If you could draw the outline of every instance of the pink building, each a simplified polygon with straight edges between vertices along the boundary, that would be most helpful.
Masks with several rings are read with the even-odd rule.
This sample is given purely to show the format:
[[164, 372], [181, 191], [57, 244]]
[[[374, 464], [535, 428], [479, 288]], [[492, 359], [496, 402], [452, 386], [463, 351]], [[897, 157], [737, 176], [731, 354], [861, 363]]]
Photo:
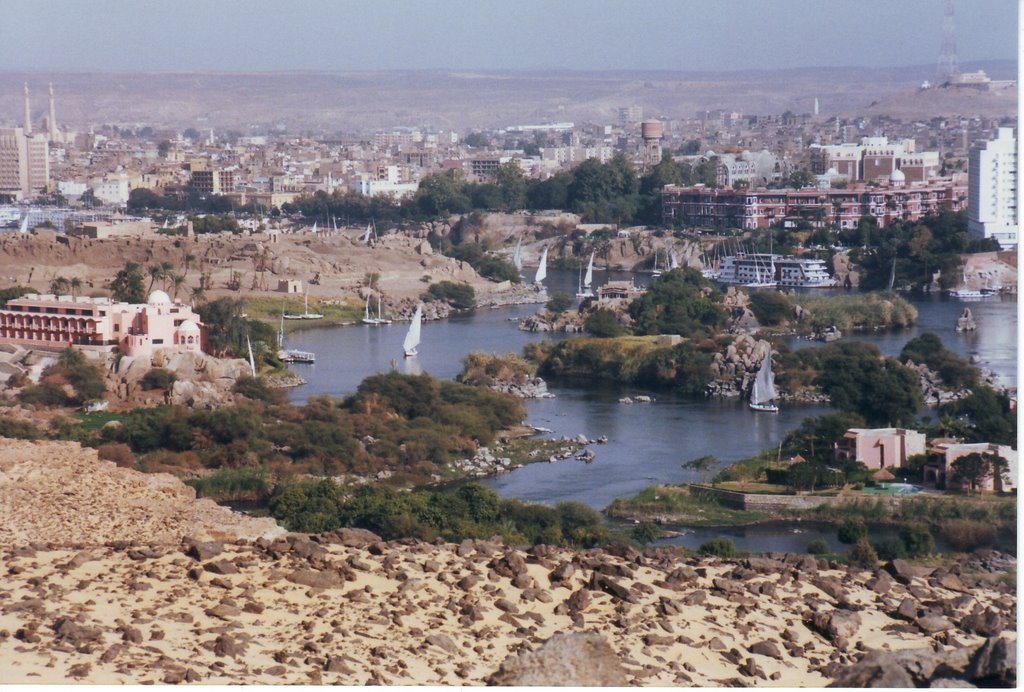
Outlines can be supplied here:
[[160, 349], [171, 349], [176, 352], [202, 351], [203, 324], [188, 305], [172, 302], [166, 292], [157, 289], [151, 293], [146, 304], [131, 304], [100, 298], [45, 295], [29, 295], [9, 301], [6, 309], [0, 309], [0, 343], [10, 343], [28, 347], [59, 349], [73, 346], [111, 349], [117, 347], [128, 356], [147, 356]]
[[985, 455], [997, 455], [1007, 460], [1009, 468], [1005, 478], [993, 478], [991, 475], [983, 479], [977, 488], [983, 491], [997, 491], [1006, 492], [1017, 487], [1017, 451], [1009, 446], [992, 443], [964, 443], [953, 440], [939, 440], [934, 442], [930, 450], [930, 459], [924, 469], [924, 482], [944, 486], [948, 489], [970, 490], [970, 484], [966, 482], [959, 484], [951, 480], [952, 472], [951, 465], [958, 459], [973, 453]]
[[869, 469], [879, 469], [887, 467], [903, 467], [910, 456], [926, 453], [925, 434], [912, 430], [899, 428], [859, 429], [854, 428], [847, 431], [841, 441], [837, 443], [834, 452], [835, 458], [840, 461], [856, 461], [862, 463]]

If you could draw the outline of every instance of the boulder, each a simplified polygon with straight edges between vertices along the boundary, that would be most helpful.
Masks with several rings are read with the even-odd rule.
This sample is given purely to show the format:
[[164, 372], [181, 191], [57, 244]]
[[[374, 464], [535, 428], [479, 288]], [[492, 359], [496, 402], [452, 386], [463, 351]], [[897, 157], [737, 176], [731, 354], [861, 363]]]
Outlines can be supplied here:
[[858, 613], [842, 609], [837, 609], [831, 611], [814, 613], [811, 620], [810, 626], [823, 635], [840, 648], [845, 648], [852, 636], [856, 634], [861, 624], [861, 619]]
[[537, 651], [525, 651], [505, 659], [498, 670], [487, 679], [488, 685], [511, 686], [607, 686], [623, 687], [628, 684], [627, 676], [617, 655], [602, 635], [592, 632], [558, 634], [550, 638]]
[[975, 653], [970, 661], [966, 671], [966, 677], [973, 683], [981, 687], [1016, 687], [1016, 643], [1007, 637], [994, 637], [988, 639]]

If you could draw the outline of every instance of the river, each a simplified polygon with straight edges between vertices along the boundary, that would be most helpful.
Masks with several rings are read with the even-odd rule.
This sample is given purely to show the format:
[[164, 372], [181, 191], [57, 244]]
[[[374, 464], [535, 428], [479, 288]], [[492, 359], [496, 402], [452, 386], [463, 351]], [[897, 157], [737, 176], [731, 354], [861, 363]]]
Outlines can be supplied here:
[[[592, 383], [550, 383], [554, 399], [527, 402], [528, 424], [552, 430], [552, 437], [584, 435], [593, 440], [605, 434], [608, 444], [591, 446], [597, 457], [589, 464], [574, 460], [529, 465], [482, 482], [503, 496], [548, 503], [574, 499], [601, 510], [615, 498], [631, 496], [650, 484], [697, 481], [696, 473], [680, 468], [683, 462], [710, 453], [726, 464], [777, 444], [807, 416], [821, 415], [831, 410], [825, 406], [785, 404], [779, 414], [754, 413], [741, 401], [686, 397], [599, 382]], [[366, 376], [394, 368], [409, 373], [424, 371], [438, 378], [452, 378], [462, 370], [461, 358], [473, 351], [520, 354], [525, 344], [537, 340], [566, 338], [566, 335], [532, 334], [518, 330], [516, 320], [537, 311], [537, 304], [480, 310], [423, 325], [420, 355], [415, 359], [402, 358], [401, 346], [408, 325], [401, 323], [375, 327], [363, 325], [301, 331], [288, 336], [287, 347], [316, 352], [318, 363], [291, 367], [309, 383], [292, 391], [292, 400], [301, 404], [314, 395], [350, 395]], [[920, 314], [916, 328], [890, 333], [855, 334], [846, 336], [875, 343], [887, 355], [897, 355], [905, 342], [924, 331], [935, 331], [949, 348], [962, 355], [978, 355], [982, 366], [996, 371], [1001, 383], [1015, 385], [1017, 317], [1015, 297], [993, 297], [968, 303], [937, 296], [910, 296]], [[549, 292], [576, 293], [577, 272], [550, 270], [547, 283]], [[965, 305], [971, 308], [979, 327], [976, 333], [955, 334], [954, 323]], [[618, 404], [620, 397], [647, 393], [657, 399], [653, 404]], [[818, 342], [793, 340], [792, 348], [819, 346]], [[598, 270], [594, 282], [601, 285], [610, 277]], [[611, 279], [629, 278], [630, 274], [612, 275]], [[637, 276], [637, 284], [650, 281]]]

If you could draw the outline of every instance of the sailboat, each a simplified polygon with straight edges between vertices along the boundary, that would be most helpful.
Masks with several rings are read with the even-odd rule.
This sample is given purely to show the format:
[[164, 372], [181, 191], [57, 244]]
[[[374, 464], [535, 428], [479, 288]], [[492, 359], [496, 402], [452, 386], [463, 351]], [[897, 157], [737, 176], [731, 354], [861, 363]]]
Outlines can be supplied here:
[[547, 269], [547, 263], [548, 249], [546, 246], [543, 251], [537, 271], [535, 276], [534, 283], [540, 285], [546, 277]]
[[372, 224], [368, 223], [366, 230], [364, 234], [361, 239], [361, 242], [368, 243], [370, 238], [371, 230], [371, 225]]
[[587, 268], [586, 273], [581, 282], [581, 283], [575, 297], [583, 299], [595, 296], [591, 290], [591, 286], [593, 278], [593, 270], [594, 252], [592, 251]]
[[315, 363], [315, 354], [312, 352], [303, 351], [292, 349], [286, 349], [284, 346], [284, 314], [282, 311], [282, 317], [279, 329], [278, 338], [278, 357], [282, 362], [291, 363]]
[[317, 230], [317, 221], [315, 221], [312, 228], [312, 233], [315, 234], [316, 234]]
[[364, 324], [375, 325], [379, 324], [379, 320], [376, 318], [371, 316], [370, 311], [370, 296], [368, 293], [367, 297], [366, 302], [364, 309], [364, 316], [362, 321]]
[[378, 298], [377, 303], [378, 310], [377, 321], [378, 324], [391, 324], [391, 320], [383, 318], [382, 311], [381, 298], [381, 294], [379, 289], [377, 293]]
[[749, 405], [752, 410], [770, 412], [779, 412], [779, 407], [772, 402], [779, 397], [774, 385], [774, 380], [771, 369], [771, 350], [765, 357], [755, 378], [751, 392]]
[[654, 261], [654, 266], [652, 272], [652, 277], [658, 278], [662, 275], [662, 271], [658, 267], [658, 252], [659, 251], [655, 250]]
[[895, 281], [896, 261], [896, 256], [894, 252], [890, 276], [888, 284], [888, 290], [891, 291], [893, 290]]
[[318, 313], [310, 313], [308, 309], [308, 291], [304, 295], [304, 312], [301, 314], [283, 314], [284, 319], [294, 320], [303, 319], [322, 319], [325, 315]]
[[678, 268], [678, 263], [676, 257], [674, 253], [669, 253], [669, 270], [674, 270]]
[[252, 348], [250, 339], [248, 333], [247, 335], [248, 357], [252, 376], [256, 378], [256, 370]]
[[413, 315], [411, 323], [403, 343], [403, 351], [405, 358], [413, 357], [418, 354], [417, 347], [420, 343], [420, 338], [422, 319], [422, 304], [418, 304], [416, 309]]
[[20, 233], [25, 233], [28, 231], [28, 227], [29, 217], [27, 211], [26, 214], [23, 218], [19, 230]]
[[521, 237], [517, 240], [517, 244], [512, 257], [512, 262], [515, 267], [517, 271], [521, 272], [522, 268], [522, 262], [521, 241], [522, 241]]

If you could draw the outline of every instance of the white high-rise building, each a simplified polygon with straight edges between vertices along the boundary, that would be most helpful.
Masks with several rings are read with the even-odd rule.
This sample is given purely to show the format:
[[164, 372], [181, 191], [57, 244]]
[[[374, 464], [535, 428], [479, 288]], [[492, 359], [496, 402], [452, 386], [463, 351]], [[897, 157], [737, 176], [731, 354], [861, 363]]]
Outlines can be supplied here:
[[26, 135], [23, 128], [0, 128], [0, 194], [11, 196], [17, 199], [32, 199], [49, 188], [49, 166], [48, 143], [45, 135]]
[[1004, 249], [1015, 247], [1018, 242], [1017, 173], [1017, 160], [1016, 139], [1012, 128], [999, 128], [997, 139], [981, 143], [970, 150], [968, 188], [968, 233], [971, 239], [995, 238]]

